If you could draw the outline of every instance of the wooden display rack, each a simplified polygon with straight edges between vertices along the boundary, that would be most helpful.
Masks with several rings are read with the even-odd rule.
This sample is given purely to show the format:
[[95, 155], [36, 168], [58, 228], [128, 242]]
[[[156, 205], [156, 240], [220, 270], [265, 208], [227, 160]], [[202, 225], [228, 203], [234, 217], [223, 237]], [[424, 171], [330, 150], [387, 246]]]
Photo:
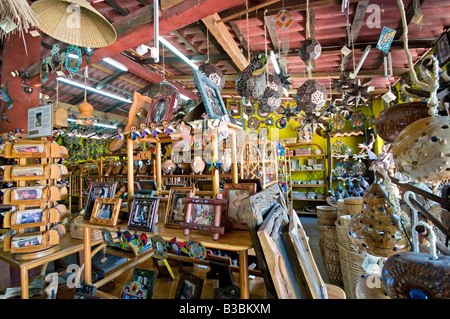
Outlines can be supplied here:
[[[42, 194], [41, 198], [31, 199], [22, 199], [16, 200], [14, 194], [14, 188], [4, 190], [4, 204], [16, 206], [16, 212], [6, 212], [2, 227], [15, 230], [16, 234], [12, 235], [8, 235], [5, 239], [3, 247], [5, 252], [10, 251], [17, 260], [27, 260], [47, 256], [58, 250], [60, 241], [64, 234], [60, 235], [59, 231], [51, 227], [61, 221], [61, 214], [57, 207], [56, 202], [63, 199], [67, 196], [67, 187], [60, 185], [56, 185], [56, 180], [62, 178], [67, 172], [63, 166], [55, 163], [58, 159], [67, 157], [68, 153], [66, 148], [56, 143], [44, 140], [23, 140], [7, 144], [5, 148], [5, 158], [11, 158], [16, 159], [18, 165], [7, 166], [4, 175], [5, 181], [15, 182], [18, 189], [25, 187], [42, 187]], [[42, 209], [41, 220], [37, 222], [21, 223], [17, 223], [16, 218], [18, 212], [26, 211], [30, 209]], [[13, 167], [38, 168], [42, 168], [43, 174], [30, 176], [14, 176], [13, 171]], [[42, 238], [39, 244], [34, 244], [21, 247], [15, 247], [12, 243], [13, 240], [22, 236], [33, 238], [34, 235]], [[27, 145], [42, 147], [42, 152], [18, 152], [14, 146], [23, 147]], [[41, 160], [39, 164], [35, 164], [37, 160]]]

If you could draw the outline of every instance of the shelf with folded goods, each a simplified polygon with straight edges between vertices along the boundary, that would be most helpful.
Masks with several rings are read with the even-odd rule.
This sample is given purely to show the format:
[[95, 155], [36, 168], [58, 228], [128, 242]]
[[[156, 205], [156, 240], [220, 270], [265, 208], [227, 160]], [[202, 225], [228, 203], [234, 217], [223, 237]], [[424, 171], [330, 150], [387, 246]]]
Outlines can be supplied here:
[[292, 184], [292, 187], [301, 188], [307, 187], [314, 188], [321, 188], [327, 186], [324, 184]]
[[300, 198], [292, 198], [293, 200], [304, 201], [317, 201], [326, 202], [326, 199], [316, 199]]

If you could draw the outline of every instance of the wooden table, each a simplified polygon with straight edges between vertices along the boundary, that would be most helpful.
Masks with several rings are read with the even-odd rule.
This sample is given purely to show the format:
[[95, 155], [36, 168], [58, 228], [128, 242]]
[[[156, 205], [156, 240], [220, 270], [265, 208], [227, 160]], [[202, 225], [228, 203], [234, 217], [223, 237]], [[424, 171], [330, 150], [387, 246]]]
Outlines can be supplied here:
[[[71, 238], [70, 234], [67, 234], [64, 238], [59, 245], [59, 249], [54, 253], [44, 257], [34, 259], [26, 260], [16, 260], [11, 252], [0, 251], [0, 259], [13, 266], [20, 270], [21, 292], [21, 299], [29, 299], [29, 295], [28, 286], [29, 282], [28, 277], [28, 270], [45, 264], [61, 258], [63, 258], [72, 254], [77, 253], [83, 250], [85, 246], [83, 240]], [[102, 239], [89, 243], [92, 245], [97, 245], [103, 243]]]
[[[166, 241], [170, 241], [175, 237], [177, 241], [186, 242], [190, 240], [194, 240], [202, 243], [206, 248], [232, 251], [238, 253], [239, 257], [239, 270], [241, 299], [249, 299], [250, 295], [249, 288], [248, 250], [254, 247], [248, 231], [230, 231], [220, 236], [219, 240], [212, 240], [212, 234], [199, 231], [192, 230], [188, 236], [184, 235], [182, 229], [165, 227], [164, 222], [158, 222], [155, 227], [155, 232], [146, 232], [147, 236], [151, 238], [156, 235], [160, 236]], [[107, 228], [111, 231], [116, 231], [119, 226], [123, 232], [127, 230], [127, 223], [119, 223], [116, 227], [108, 227], [92, 224], [84, 220], [76, 223], [83, 227], [85, 267], [85, 282], [92, 285], [91, 266], [91, 250], [87, 248], [91, 247], [91, 233], [89, 229], [94, 228], [96, 229]], [[132, 261], [131, 265], [112, 274], [114, 278], [134, 266], [146, 260], [152, 256], [152, 250], [149, 250]], [[96, 282], [95, 286], [99, 287], [112, 279], [109, 275], [108, 278], [104, 278], [101, 282]], [[130, 230], [131, 234], [136, 231]], [[193, 258], [191, 262], [196, 262]], [[137, 232], [142, 234], [142, 231]]]

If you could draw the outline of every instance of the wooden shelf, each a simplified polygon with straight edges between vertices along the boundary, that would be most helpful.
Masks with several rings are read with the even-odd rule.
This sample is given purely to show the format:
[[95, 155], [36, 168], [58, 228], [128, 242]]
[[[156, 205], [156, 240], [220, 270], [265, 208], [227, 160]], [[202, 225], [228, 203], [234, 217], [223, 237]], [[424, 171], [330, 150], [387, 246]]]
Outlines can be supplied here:
[[325, 171], [325, 169], [313, 169], [309, 170], [307, 169], [305, 170], [291, 170], [291, 172], [314, 172], [321, 171]]
[[292, 198], [293, 200], [302, 201], [315, 201], [326, 202], [326, 199], [310, 199], [304, 198], [306, 199], [301, 198], [303, 199], [297, 198]]
[[297, 158], [312, 157], [326, 157], [325, 154], [318, 154], [320, 155], [314, 154], [310, 154], [312, 155], [296, 155], [290, 156], [292, 160], [292, 158]]
[[327, 185], [323, 184], [292, 184], [292, 187], [302, 188], [305, 187], [317, 188], [321, 187], [325, 187]]
[[[188, 175], [162, 175], [162, 178], [200, 178], [212, 178], [212, 174], [201, 174], [197, 175], [192, 174]], [[232, 174], [220, 174], [220, 177], [227, 178], [232, 177]]]

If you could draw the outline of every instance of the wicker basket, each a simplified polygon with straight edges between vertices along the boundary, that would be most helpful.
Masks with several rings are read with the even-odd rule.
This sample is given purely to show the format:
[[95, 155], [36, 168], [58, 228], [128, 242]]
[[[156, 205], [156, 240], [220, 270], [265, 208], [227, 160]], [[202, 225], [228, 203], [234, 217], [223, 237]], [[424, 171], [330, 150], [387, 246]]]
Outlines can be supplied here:
[[318, 206], [317, 209], [317, 221], [318, 225], [327, 226], [334, 226], [336, 219], [337, 219], [336, 208], [331, 206]]
[[344, 199], [342, 200], [344, 201], [340, 202], [338, 200], [338, 204], [337, 217], [339, 217], [343, 215], [353, 215], [356, 213], [360, 212], [363, 208], [363, 199], [359, 197], [349, 197]]
[[336, 231], [339, 245], [345, 248], [350, 250], [352, 249], [351, 244], [352, 246], [352, 243], [349, 237], [347, 228], [342, 225], [341, 225], [339, 221], [336, 221]]
[[340, 245], [339, 246], [339, 250], [341, 269], [343, 282], [344, 286], [344, 290], [346, 294], [348, 299], [357, 299], [356, 292], [356, 286], [360, 279], [362, 275], [368, 275], [361, 266], [365, 258], [365, 256], [356, 252], [356, 251], [351, 249], [347, 249]]
[[[330, 281], [330, 283], [337, 285], [342, 285], [343, 283], [343, 278], [342, 274], [340, 261], [335, 261], [337, 256], [337, 259], [339, 259], [339, 252], [334, 252], [330, 251], [330, 253], [326, 254], [323, 259], [325, 268]], [[330, 257], [330, 259], [326, 258]]]
[[338, 238], [337, 231], [335, 226], [323, 226], [319, 227], [319, 240], [322, 244], [325, 247], [332, 250], [338, 250]]
[[[72, 238], [79, 239], [83, 239], [83, 227], [76, 224], [77, 223], [72, 222], [70, 225], [70, 234]], [[96, 241], [102, 239], [102, 235], [101, 230], [97, 229], [91, 229], [91, 240]]]

